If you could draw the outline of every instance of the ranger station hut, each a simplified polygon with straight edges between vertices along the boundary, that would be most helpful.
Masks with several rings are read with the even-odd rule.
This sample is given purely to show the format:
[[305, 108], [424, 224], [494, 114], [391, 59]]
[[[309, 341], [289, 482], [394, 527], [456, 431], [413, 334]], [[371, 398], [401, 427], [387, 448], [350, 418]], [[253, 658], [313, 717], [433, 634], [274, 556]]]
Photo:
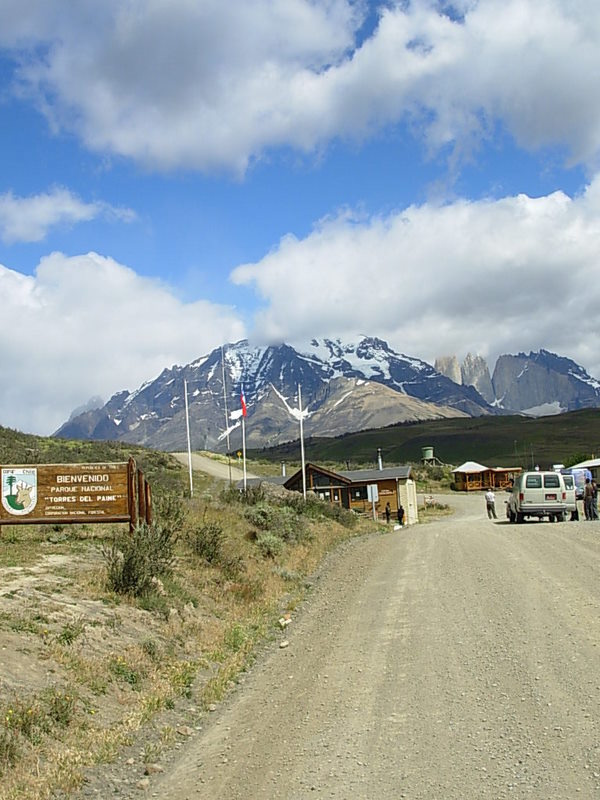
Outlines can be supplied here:
[[[376, 486], [378, 498], [375, 504], [375, 512], [379, 518], [384, 517], [386, 504], [390, 504], [392, 519], [396, 519], [397, 511], [400, 504], [404, 507], [404, 524], [413, 524], [418, 521], [416, 485], [411, 476], [411, 467], [407, 465], [385, 468], [335, 472], [312, 463], [305, 463], [306, 490], [312, 492], [322, 499], [360, 513], [372, 513], [373, 504], [369, 497], [369, 486]], [[289, 477], [265, 478], [265, 482], [272, 482], [292, 491], [303, 492], [302, 468]], [[255, 480], [247, 484], [260, 482]]]
[[461, 491], [466, 491], [494, 489], [505, 489], [512, 485], [516, 476], [522, 471], [521, 467], [488, 467], [469, 460], [452, 471], [456, 490]]

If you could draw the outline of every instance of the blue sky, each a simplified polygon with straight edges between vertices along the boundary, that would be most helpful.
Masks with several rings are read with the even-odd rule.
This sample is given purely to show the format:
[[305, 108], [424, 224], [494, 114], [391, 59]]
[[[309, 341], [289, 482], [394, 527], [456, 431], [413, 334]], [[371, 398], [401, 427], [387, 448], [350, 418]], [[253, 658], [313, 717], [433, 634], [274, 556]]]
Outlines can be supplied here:
[[427, 0], [371, 2], [360, 0], [128, 0], [82, 1], [68, 8], [57, 0], [5, 0], [0, 7], [0, 319], [11, 346], [0, 349], [0, 425], [49, 434], [88, 398], [134, 388], [174, 364], [185, 364], [221, 344], [247, 336], [256, 342], [299, 342], [317, 336], [352, 338], [356, 331], [383, 337], [398, 351], [433, 362], [438, 355], [480, 353], [492, 368], [498, 354], [545, 348], [572, 358], [600, 378], [600, 350], [597, 345], [600, 238], [600, 7], [595, 0]]

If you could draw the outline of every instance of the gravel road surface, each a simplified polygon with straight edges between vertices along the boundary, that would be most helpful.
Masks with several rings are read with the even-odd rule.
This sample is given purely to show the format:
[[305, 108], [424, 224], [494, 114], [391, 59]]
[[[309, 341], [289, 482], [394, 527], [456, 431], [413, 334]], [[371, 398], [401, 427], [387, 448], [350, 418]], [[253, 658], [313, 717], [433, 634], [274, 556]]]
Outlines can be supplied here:
[[[243, 469], [236, 466], [233, 459], [231, 465], [196, 453], [192, 453], [192, 470], [196, 471], [200, 471], [223, 480], [228, 480], [231, 472], [231, 479], [236, 482], [243, 479]], [[188, 452], [175, 452], [171, 454], [181, 463], [189, 468]], [[256, 477], [247, 471], [246, 479]]]
[[258, 798], [362, 800], [467, 800], [483, 798], [529, 798], [548, 799], [600, 798], [600, 572], [600, 522], [508, 524], [500, 498], [498, 521], [487, 521], [483, 497], [452, 497], [457, 514], [428, 524], [353, 541], [332, 556], [316, 580], [308, 600], [239, 686], [187, 743], [167, 772], [151, 782], [150, 794], [165, 800], [254, 800]]

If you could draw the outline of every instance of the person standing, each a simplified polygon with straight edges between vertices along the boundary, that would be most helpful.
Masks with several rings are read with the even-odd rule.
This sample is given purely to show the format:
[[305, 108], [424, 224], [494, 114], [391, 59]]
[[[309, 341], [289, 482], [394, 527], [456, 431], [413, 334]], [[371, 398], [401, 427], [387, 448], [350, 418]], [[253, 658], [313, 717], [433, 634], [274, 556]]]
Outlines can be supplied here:
[[597, 484], [595, 479], [591, 479], [592, 491], [591, 517], [594, 520], [598, 520], [598, 489]]
[[387, 501], [385, 508], [385, 512], [386, 524], [390, 524], [391, 510], [390, 503], [388, 502]]
[[401, 528], [403, 525], [405, 512], [403, 507], [401, 503], [398, 507], [397, 514], [398, 522]]
[[487, 514], [489, 519], [497, 519], [497, 516], [495, 506], [495, 497], [494, 493], [491, 488], [485, 493], [486, 506]]
[[593, 519], [592, 513], [593, 507], [593, 487], [590, 479], [586, 478], [584, 490], [584, 512], [586, 521]]

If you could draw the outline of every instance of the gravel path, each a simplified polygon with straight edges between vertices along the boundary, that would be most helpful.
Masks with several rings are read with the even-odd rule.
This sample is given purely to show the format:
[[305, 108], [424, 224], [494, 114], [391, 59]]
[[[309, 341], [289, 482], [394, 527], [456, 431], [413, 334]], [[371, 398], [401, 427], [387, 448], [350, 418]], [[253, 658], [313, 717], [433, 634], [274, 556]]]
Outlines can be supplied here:
[[[192, 453], [192, 469], [195, 471], [200, 471], [223, 480], [228, 480], [230, 476], [233, 481], [238, 481], [243, 480], [243, 469], [236, 466], [236, 462], [232, 459], [231, 464], [224, 463], [215, 459], [196, 453]], [[175, 452], [171, 454], [181, 463], [189, 468], [188, 452]], [[257, 477], [247, 471], [246, 479]]]
[[600, 695], [600, 522], [507, 524], [500, 500], [497, 523], [486, 520], [483, 497], [451, 497], [458, 511], [452, 518], [351, 542], [330, 558], [305, 605], [240, 686], [179, 753], [179, 758], [149, 787], [152, 795], [168, 800], [230, 800], [327, 798], [367, 800], [466, 800], [472, 798], [600, 798], [600, 736], [598, 710]]

